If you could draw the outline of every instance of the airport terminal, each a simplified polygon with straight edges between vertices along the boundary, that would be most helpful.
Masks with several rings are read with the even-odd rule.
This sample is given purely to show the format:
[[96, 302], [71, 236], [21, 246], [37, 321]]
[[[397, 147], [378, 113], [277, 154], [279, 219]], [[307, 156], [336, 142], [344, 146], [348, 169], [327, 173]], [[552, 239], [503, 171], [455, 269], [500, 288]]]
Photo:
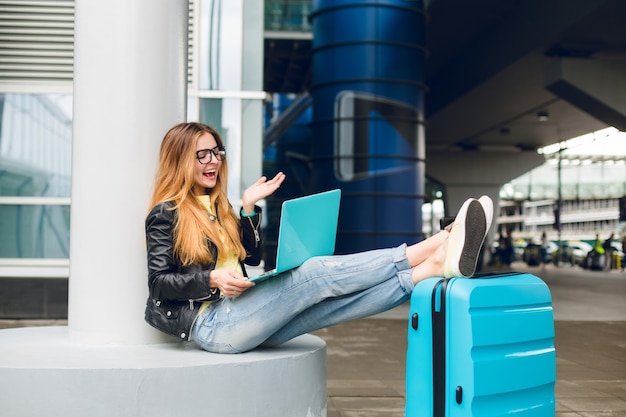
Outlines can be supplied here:
[[[617, 244], [624, 235], [623, 201], [626, 194], [624, 70], [626, 4], [619, 0], [575, 1], [353, 0], [245, 0], [29, 1], [0, 0], [0, 309], [1, 335], [3, 390], [13, 394], [5, 409], [17, 415], [34, 415], [33, 408], [15, 405], [30, 397], [19, 389], [30, 378], [40, 381], [38, 405], [49, 410], [74, 396], [60, 393], [65, 382], [83, 397], [71, 415], [146, 415], [156, 410], [150, 402], [167, 384], [160, 372], [178, 372], [201, 380], [205, 367], [251, 367], [253, 376], [280, 372], [255, 355], [194, 366], [198, 352], [187, 352], [180, 366], [167, 350], [152, 350], [169, 343], [145, 324], [142, 311], [147, 291], [143, 226], [161, 138], [169, 127], [182, 120], [197, 120], [214, 126], [225, 139], [229, 154], [230, 198], [236, 204], [243, 190], [260, 176], [283, 170], [289, 179], [277, 195], [265, 202], [266, 268], [271, 267], [279, 207], [285, 199], [334, 188], [342, 189], [336, 252], [345, 253], [421, 240], [438, 229], [439, 219], [453, 214], [467, 197], [488, 194], [499, 208], [487, 242], [506, 232], [528, 244], [547, 231], [552, 242], [586, 241], [614, 233]], [[521, 257], [509, 265], [484, 265], [505, 273], [515, 268], [546, 280], [553, 295], [557, 350], [556, 414], [562, 416], [626, 416], [625, 275], [618, 265], [608, 271], [591, 271], [574, 264], [527, 265]], [[275, 353], [289, 378], [265, 399], [279, 401], [277, 391], [303, 388], [282, 406], [298, 415], [357, 416], [403, 416], [407, 305], [385, 315], [317, 332]], [[107, 393], [120, 400], [94, 412], [88, 381], [101, 377]], [[76, 361], [57, 369], [54, 354], [31, 358], [47, 346], [62, 359], [71, 350]], [[223, 384], [224, 394], [246, 374], [233, 373]], [[149, 375], [152, 379], [135, 398], [127, 393]], [[248, 409], [219, 405], [231, 415], [252, 415]], [[167, 363], [161, 368], [150, 361], [142, 348]], [[170, 414], [198, 410], [188, 403]], [[106, 353], [106, 346], [118, 346], [124, 353]], [[413, 213], [408, 226], [398, 213]], [[600, 144], [610, 140], [608, 151], [599, 152]]]

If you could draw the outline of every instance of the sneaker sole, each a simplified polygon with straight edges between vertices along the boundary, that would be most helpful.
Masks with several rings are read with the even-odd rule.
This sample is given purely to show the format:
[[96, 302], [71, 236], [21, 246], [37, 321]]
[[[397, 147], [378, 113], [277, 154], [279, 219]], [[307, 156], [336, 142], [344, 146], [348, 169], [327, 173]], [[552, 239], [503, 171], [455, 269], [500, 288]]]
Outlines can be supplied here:
[[486, 232], [486, 217], [482, 205], [477, 200], [470, 203], [465, 221], [465, 230], [472, 230], [471, 234], [465, 233], [465, 238], [462, 252], [459, 261], [459, 271], [462, 276], [467, 277], [472, 276], [475, 272], [479, 253], [480, 253]]
[[[482, 204], [477, 200], [472, 200], [465, 204], [468, 204], [467, 210], [460, 209], [460, 214], [464, 212], [464, 218], [459, 218], [459, 227], [454, 227], [449, 239], [451, 243], [457, 242], [457, 245], [449, 247], [447, 257], [451, 263], [446, 265], [445, 275], [449, 277], [456, 276], [471, 277], [475, 272], [479, 253], [481, 251], [486, 232], [486, 216]], [[466, 233], [466, 230], [471, 230], [473, 233]]]

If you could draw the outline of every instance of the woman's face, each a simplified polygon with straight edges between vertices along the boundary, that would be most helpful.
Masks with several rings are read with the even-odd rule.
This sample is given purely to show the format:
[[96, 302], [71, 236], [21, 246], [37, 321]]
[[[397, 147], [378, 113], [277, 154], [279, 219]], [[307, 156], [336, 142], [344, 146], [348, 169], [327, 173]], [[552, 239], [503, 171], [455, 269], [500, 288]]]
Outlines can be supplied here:
[[198, 139], [196, 145], [196, 155], [194, 171], [195, 194], [200, 195], [206, 193], [205, 189], [211, 189], [216, 186], [218, 175], [222, 162], [214, 154], [218, 152], [218, 144], [212, 134], [204, 132]]

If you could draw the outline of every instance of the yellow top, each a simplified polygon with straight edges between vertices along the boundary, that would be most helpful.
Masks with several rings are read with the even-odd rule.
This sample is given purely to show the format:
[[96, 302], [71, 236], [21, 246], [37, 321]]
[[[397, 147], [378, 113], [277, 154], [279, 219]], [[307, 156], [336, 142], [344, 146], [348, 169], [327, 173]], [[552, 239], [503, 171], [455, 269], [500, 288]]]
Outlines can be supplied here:
[[[215, 268], [216, 270], [221, 269], [237, 270], [241, 273], [243, 272], [238, 258], [230, 253], [225, 254], [223, 253], [218, 253], [218, 257]], [[223, 232], [219, 222], [213, 211], [213, 206], [211, 202], [210, 195], [202, 195], [197, 197], [204, 206], [215, 220], [217, 227], [222, 239], [222, 242], [228, 245], [227, 237], [223, 235]]]
[[[235, 270], [242, 274], [243, 272], [239, 259], [235, 256], [231, 253], [218, 253], [218, 258], [215, 266], [215, 270]], [[223, 242], [227, 244], [230, 243], [226, 241], [227, 237], [223, 235], [223, 232], [218, 219], [214, 213], [210, 195], [202, 195], [197, 197], [215, 221]], [[211, 303], [210, 301], [203, 303], [199, 309], [198, 314], [205, 310]]]

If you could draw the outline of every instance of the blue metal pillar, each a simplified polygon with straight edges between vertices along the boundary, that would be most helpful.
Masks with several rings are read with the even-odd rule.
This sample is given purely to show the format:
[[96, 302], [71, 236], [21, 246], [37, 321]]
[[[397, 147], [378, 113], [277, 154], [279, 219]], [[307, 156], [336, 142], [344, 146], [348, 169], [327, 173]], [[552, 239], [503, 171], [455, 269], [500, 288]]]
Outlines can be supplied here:
[[313, 78], [311, 91], [313, 99], [312, 187], [315, 192], [338, 187], [343, 190], [337, 241], [337, 253], [345, 253], [414, 242], [423, 239], [421, 207], [424, 199], [425, 168], [424, 163], [424, 64], [426, 52], [423, 37], [426, 16], [423, 1], [387, 0], [314, 0], [312, 13], [313, 43]]

